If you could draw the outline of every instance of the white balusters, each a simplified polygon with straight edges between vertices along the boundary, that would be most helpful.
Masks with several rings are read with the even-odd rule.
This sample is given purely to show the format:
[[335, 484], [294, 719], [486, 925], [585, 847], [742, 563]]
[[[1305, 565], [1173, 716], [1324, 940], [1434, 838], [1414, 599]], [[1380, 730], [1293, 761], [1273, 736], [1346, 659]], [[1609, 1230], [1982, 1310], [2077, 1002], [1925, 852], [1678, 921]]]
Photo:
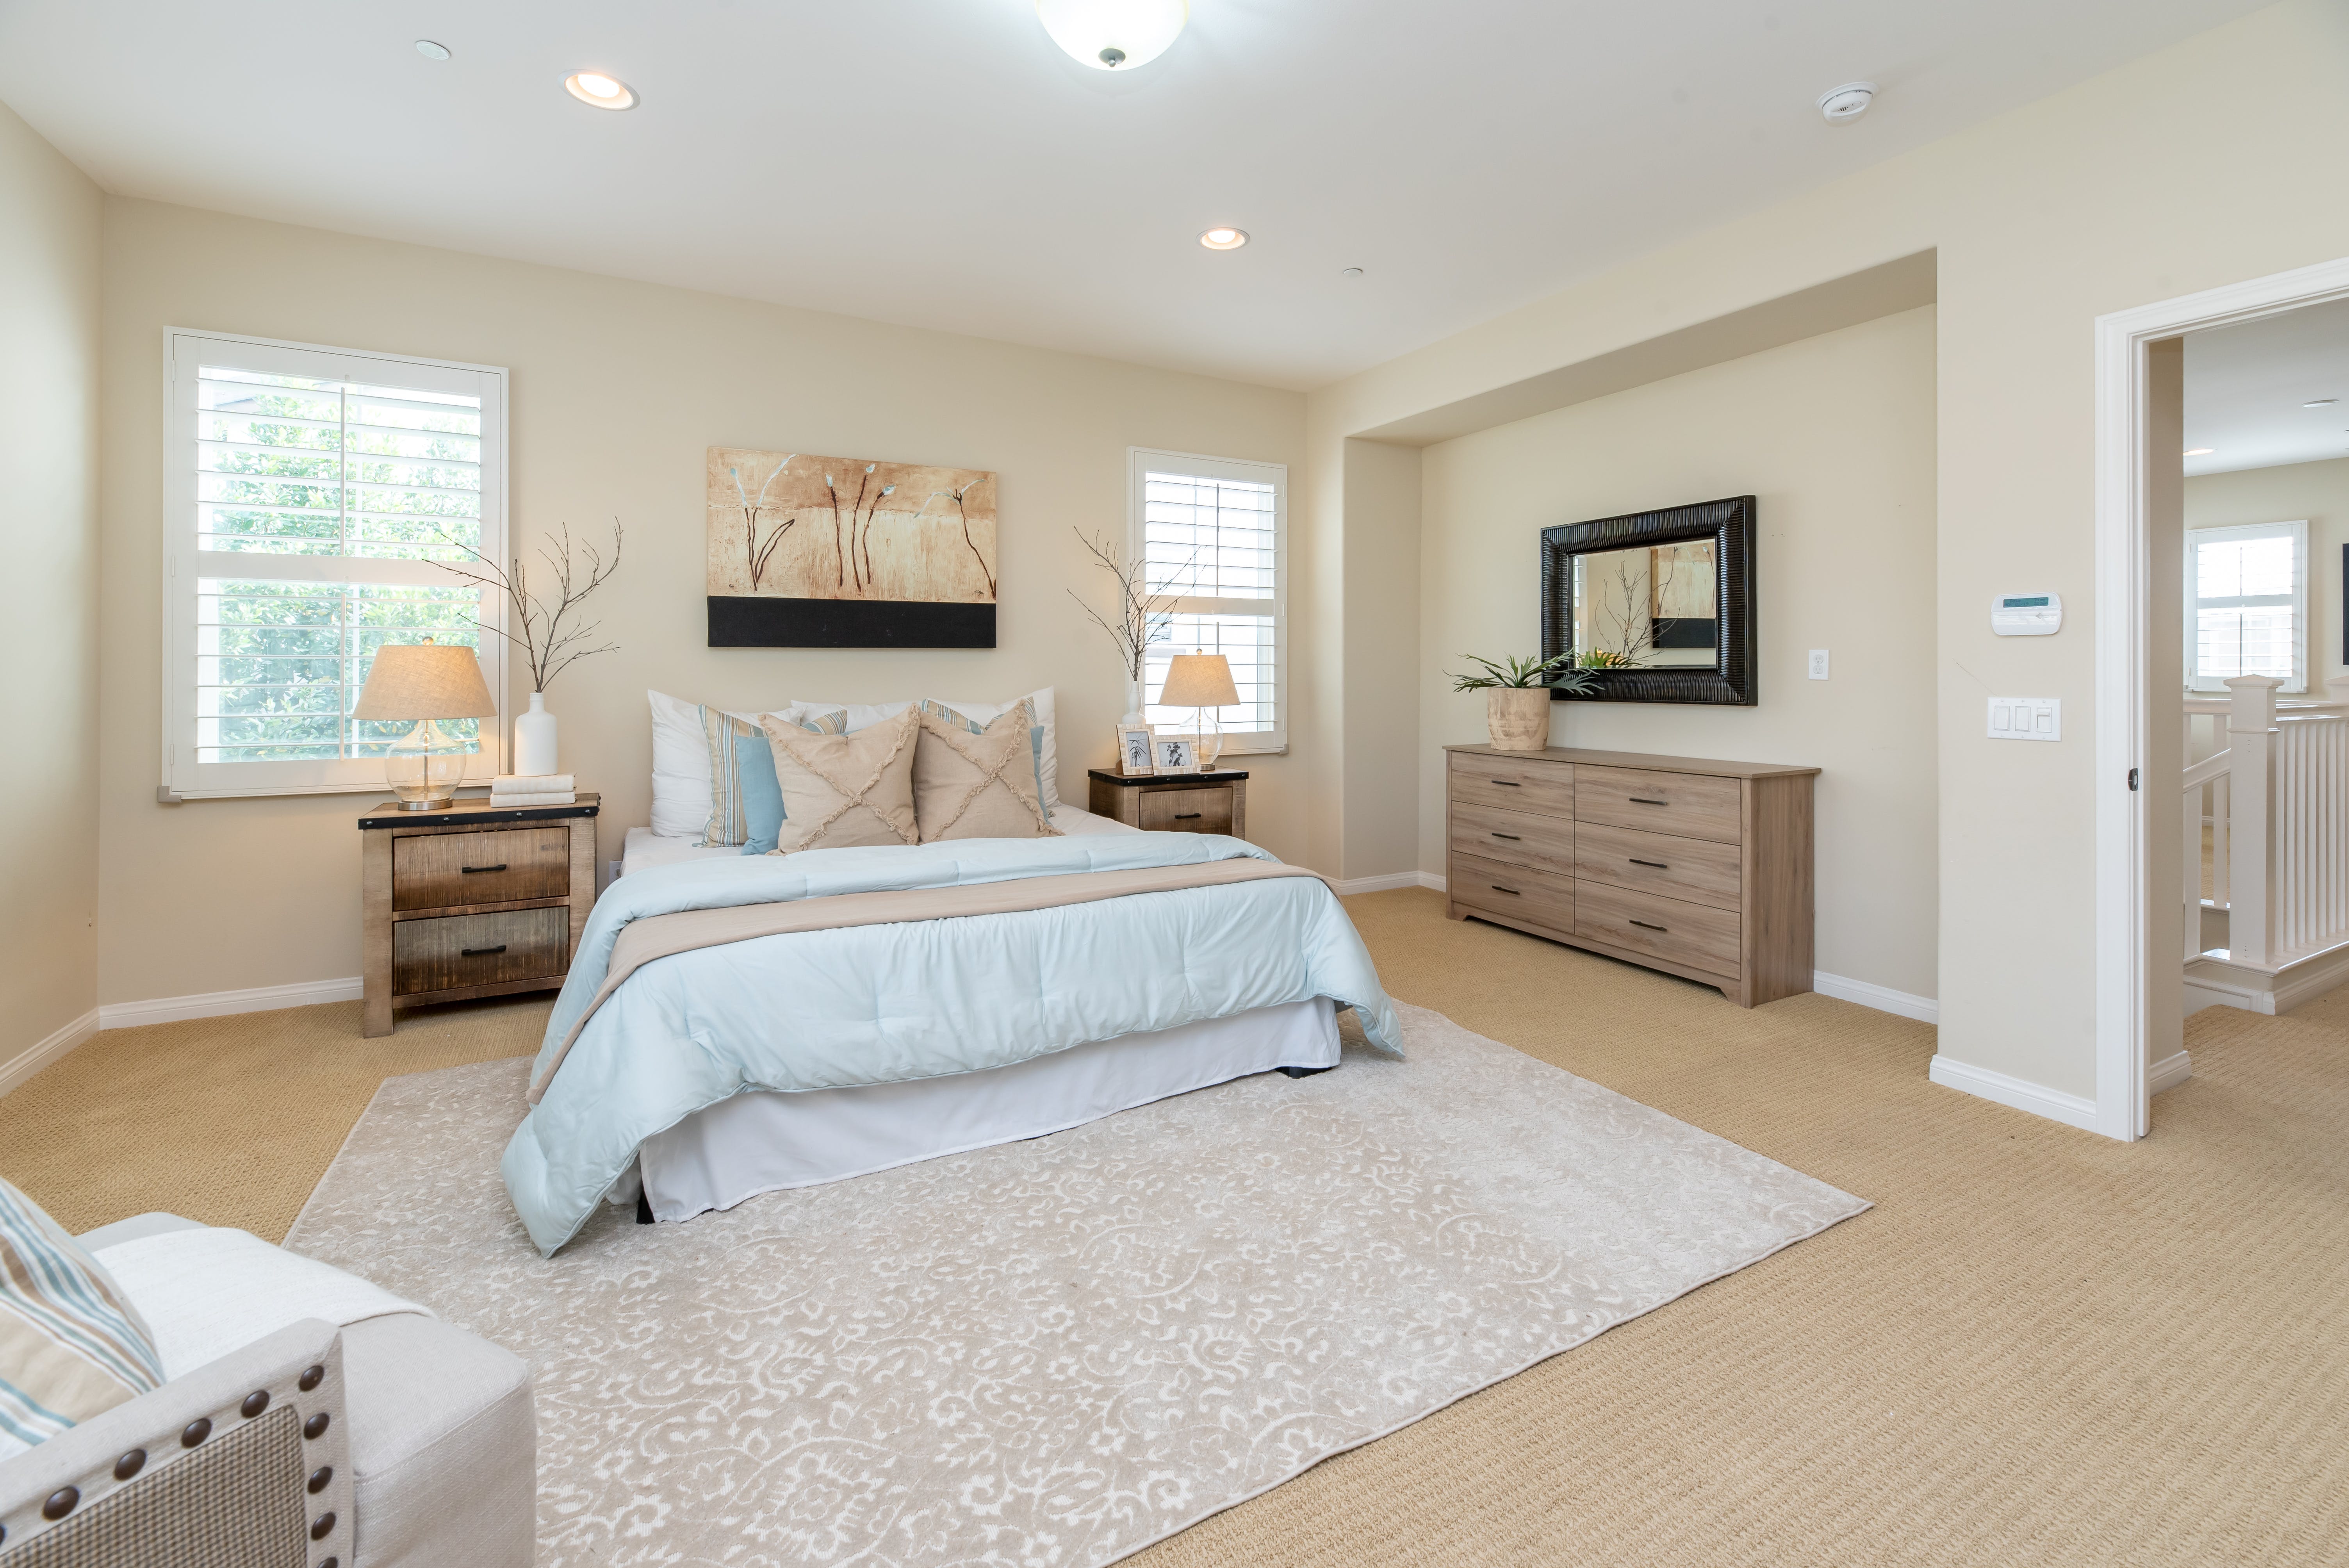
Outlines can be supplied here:
[[2187, 957], [2199, 954], [2201, 907], [2201, 831], [2206, 791], [2211, 832], [2213, 903], [2229, 911], [2229, 959], [2232, 964], [2271, 967], [2349, 942], [2349, 679], [2334, 681], [2333, 700], [2278, 705], [2276, 678], [2253, 676], [2228, 680], [2230, 696], [2224, 719], [2225, 749], [2187, 768], [2183, 775]]

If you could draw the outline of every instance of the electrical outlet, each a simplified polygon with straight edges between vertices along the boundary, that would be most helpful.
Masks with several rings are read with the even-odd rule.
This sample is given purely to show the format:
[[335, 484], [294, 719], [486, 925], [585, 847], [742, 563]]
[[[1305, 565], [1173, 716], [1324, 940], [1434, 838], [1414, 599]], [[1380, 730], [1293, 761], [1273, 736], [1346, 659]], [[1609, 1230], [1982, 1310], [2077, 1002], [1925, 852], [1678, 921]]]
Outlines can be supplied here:
[[1829, 651], [1826, 649], [1813, 649], [1808, 652], [1808, 679], [1823, 681], [1829, 679]]
[[1989, 697], [1986, 733], [1991, 739], [2058, 741], [2061, 738], [2060, 698]]

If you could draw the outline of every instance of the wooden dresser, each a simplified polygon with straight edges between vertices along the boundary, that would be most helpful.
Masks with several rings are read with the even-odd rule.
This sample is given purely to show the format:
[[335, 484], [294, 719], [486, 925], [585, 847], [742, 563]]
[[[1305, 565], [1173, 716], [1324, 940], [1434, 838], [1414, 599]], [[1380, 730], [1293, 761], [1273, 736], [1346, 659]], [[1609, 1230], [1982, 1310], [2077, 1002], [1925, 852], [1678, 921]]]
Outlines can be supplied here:
[[1526, 753], [1478, 745], [1447, 748], [1448, 914], [1485, 920], [1716, 986], [1730, 999], [1748, 1007], [1811, 990], [1813, 965], [1813, 769], [1555, 748]]
[[584, 791], [569, 805], [493, 810], [485, 799], [461, 799], [451, 809], [419, 813], [387, 805], [361, 817], [365, 1035], [370, 1038], [394, 1032], [394, 1009], [560, 987], [596, 892], [594, 862], [599, 795]]

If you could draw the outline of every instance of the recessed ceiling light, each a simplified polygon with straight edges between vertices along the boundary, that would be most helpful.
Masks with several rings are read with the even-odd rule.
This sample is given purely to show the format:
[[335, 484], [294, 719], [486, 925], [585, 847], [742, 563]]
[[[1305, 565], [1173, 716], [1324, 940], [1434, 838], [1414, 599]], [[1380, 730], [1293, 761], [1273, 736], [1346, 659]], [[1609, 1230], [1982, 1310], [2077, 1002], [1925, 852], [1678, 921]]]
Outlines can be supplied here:
[[2333, 407], [2336, 404], [2337, 399], [2328, 397], [2313, 400], [2303, 403], [2303, 407], [2315, 408]]
[[1221, 251], [1236, 250], [1248, 243], [1249, 236], [1246, 232], [1231, 226], [1216, 226], [1204, 231], [1199, 237], [1199, 242], [1207, 249]]
[[2192, 457], [2207, 455], [2213, 455], [2215, 449], [2188, 449], [2182, 455], [2186, 457]]
[[1878, 90], [1875, 83], [1865, 81], [1855, 81], [1834, 88], [1821, 95], [1816, 102], [1823, 117], [1828, 123], [1839, 123], [1856, 119], [1867, 111]]
[[418, 39], [414, 46], [419, 54], [429, 59], [445, 60], [450, 57], [450, 50], [445, 46], [429, 39]]
[[564, 86], [571, 94], [582, 101], [601, 108], [618, 110], [629, 109], [636, 106], [638, 98], [635, 91], [618, 79], [600, 72], [581, 71], [565, 77]]
[[1073, 58], [1098, 70], [1129, 70], [1157, 58], [1176, 40], [1187, 22], [1187, 0], [1036, 0], [1037, 15], [1052, 40]]

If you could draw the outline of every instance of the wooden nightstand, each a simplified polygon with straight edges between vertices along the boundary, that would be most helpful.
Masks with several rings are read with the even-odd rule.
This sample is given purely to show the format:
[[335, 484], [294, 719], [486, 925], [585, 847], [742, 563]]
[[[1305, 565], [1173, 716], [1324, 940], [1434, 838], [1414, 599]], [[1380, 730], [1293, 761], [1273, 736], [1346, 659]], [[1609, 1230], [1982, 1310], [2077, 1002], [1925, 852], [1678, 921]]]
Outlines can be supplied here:
[[364, 1036], [373, 1037], [393, 1033], [395, 1009], [560, 987], [595, 895], [595, 854], [599, 795], [584, 791], [570, 805], [492, 809], [485, 799], [462, 800], [449, 810], [418, 813], [387, 804], [362, 816], [363, 870]]
[[1147, 830], [1168, 830], [1246, 836], [1245, 806], [1247, 772], [1226, 770], [1185, 775], [1123, 775], [1109, 769], [1090, 769], [1090, 811]]

